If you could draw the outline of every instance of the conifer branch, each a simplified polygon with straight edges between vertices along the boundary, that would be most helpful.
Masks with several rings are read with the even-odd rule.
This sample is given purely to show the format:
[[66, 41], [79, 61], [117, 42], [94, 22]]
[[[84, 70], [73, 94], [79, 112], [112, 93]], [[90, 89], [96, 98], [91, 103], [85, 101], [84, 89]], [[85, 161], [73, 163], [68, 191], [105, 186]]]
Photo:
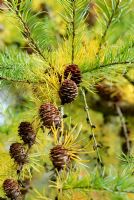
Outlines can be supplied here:
[[100, 68], [109, 67], [115, 65], [121, 65], [134, 64], [134, 60], [130, 61], [122, 61], [116, 62], [105, 64], [100, 65]]
[[6, 77], [4, 77], [0, 76], [0, 80], [3, 80], [11, 82], [17, 82], [15, 83], [19, 82], [22, 83], [26, 83], [30, 84], [31, 82], [28, 80], [17, 80]]
[[105, 41], [106, 36], [109, 29], [112, 23], [112, 21], [114, 17], [120, 3], [120, 0], [117, 0], [116, 4], [115, 9], [112, 10], [111, 16], [107, 22], [106, 28], [101, 38], [98, 49], [96, 56], [98, 56], [101, 50], [102, 46]]
[[46, 83], [42, 81], [36, 82], [29, 80], [22, 80], [18, 79], [20, 80], [15, 79], [7, 78], [9, 77], [4, 77], [0, 76], [0, 80], [12, 82], [16, 83], [20, 83], [33, 84], [42, 84]]
[[85, 93], [84, 89], [81, 89], [84, 101], [85, 106], [85, 110], [87, 114], [87, 118], [86, 119], [90, 127], [91, 131], [91, 135], [93, 139], [94, 144], [93, 148], [96, 152], [97, 156], [97, 160], [98, 164], [101, 168], [103, 167], [103, 163], [99, 152], [99, 144], [97, 142], [94, 131], [95, 125], [92, 124], [94, 123], [92, 123], [89, 111], [89, 108], [87, 102]]
[[76, 36], [75, 29], [75, 17], [76, 11], [75, 4], [75, 0], [72, 0], [73, 13], [72, 26], [72, 59], [71, 57], [72, 65], [74, 61], [74, 57], [75, 49], [74, 50], [75, 46], [74, 48], [75, 44], [74, 45], [75, 41], [75, 34]]
[[19, 15], [17, 10], [15, 11], [17, 16], [22, 24], [24, 29], [24, 34], [23, 32], [24, 37], [28, 39], [29, 43], [30, 46], [32, 46], [30, 47], [34, 49], [36, 53], [38, 53], [47, 63], [47, 60], [45, 56], [44, 56], [42, 52], [39, 48], [37, 44], [32, 37], [31, 34], [30, 30], [28, 26], [24, 21], [21, 15]]
[[126, 140], [127, 152], [130, 153], [131, 147], [130, 148], [130, 143], [129, 139], [128, 132], [125, 119], [121, 110], [120, 106], [117, 104], [115, 104], [116, 108], [118, 114], [120, 119], [121, 125], [122, 126], [125, 139]]
[[102, 192], [100, 191], [105, 192], [107, 192], [105, 191], [112, 193], [122, 193], [126, 194], [124, 193], [129, 194], [134, 194], [134, 191], [124, 190], [120, 190], [116, 189], [112, 190], [112, 189], [98, 188], [90, 187], [89, 185], [87, 186], [79, 186], [67, 187], [63, 188], [63, 191], [77, 189], [81, 189], [85, 190], [89, 189], [87, 190]]
[[89, 71], [88, 69], [88, 71], [84, 71], [84, 73], [96, 71], [96, 70], [101, 69], [108, 67], [111, 67], [115, 65], [130, 65], [134, 64], [134, 59], [131, 61], [125, 61], [113, 62], [105, 64], [101, 64], [98, 66], [97, 66]]
[[10, 7], [8, 8], [11, 8], [13, 12], [14, 12], [21, 23], [23, 27], [24, 31], [23, 33], [22, 31], [23, 36], [27, 39], [31, 48], [38, 54], [39, 54], [42, 59], [49, 64], [50, 68], [51, 67], [51, 63], [49, 62], [48, 61], [48, 60], [44, 55], [40, 48], [39, 47], [37, 43], [34, 39], [31, 34], [31, 31], [26, 21], [24, 20], [23, 19], [23, 18], [19, 11], [20, 3], [20, 1], [16, 8], [13, 8], [12, 3], [11, 1], [8, 6]]

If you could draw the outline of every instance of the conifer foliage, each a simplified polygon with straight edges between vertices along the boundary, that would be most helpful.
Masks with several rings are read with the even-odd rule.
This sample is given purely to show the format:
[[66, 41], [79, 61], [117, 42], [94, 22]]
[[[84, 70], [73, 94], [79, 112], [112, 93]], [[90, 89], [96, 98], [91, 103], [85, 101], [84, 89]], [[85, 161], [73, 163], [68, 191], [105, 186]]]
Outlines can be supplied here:
[[[15, 0], [5, 1], [2, 2], [0, 15], [12, 21], [16, 41], [6, 41], [0, 51], [0, 73], [1, 89], [3, 93], [8, 90], [12, 94], [10, 104], [15, 97], [14, 103], [5, 115], [7, 121], [0, 131], [0, 135], [3, 134], [0, 143], [1, 158], [0, 159], [0, 199], [22, 200], [23, 199], [29, 200], [40, 199], [51, 200], [96, 199], [127, 199], [132, 199], [128, 197], [134, 193], [133, 160], [133, 138], [131, 134], [134, 130], [132, 117], [134, 113], [134, 86], [133, 82], [134, 66], [134, 15], [133, 11], [134, 5], [134, 0], [53, 0], [47, 1]], [[126, 92], [132, 90], [131, 95]], [[129, 89], [122, 90], [123, 86]], [[114, 139], [116, 144], [112, 147]], [[116, 152], [112, 154], [114, 147]], [[109, 142], [106, 137], [111, 138]], [[127, 100], [133, 95], [130, 101]], [[110, 161], [110, 166], [106, 163]]]

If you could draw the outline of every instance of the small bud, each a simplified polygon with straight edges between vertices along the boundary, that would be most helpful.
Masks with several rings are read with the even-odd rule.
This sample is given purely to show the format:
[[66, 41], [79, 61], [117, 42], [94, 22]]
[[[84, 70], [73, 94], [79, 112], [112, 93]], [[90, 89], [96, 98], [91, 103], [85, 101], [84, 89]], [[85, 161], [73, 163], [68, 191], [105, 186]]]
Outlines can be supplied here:
[[64, 113], [63, 118], [67, 118], [68, 116], [69, 115], [65, 114]]
[[95, 129], [97, 127], [94, 125], [92, 125], [92, 129]]

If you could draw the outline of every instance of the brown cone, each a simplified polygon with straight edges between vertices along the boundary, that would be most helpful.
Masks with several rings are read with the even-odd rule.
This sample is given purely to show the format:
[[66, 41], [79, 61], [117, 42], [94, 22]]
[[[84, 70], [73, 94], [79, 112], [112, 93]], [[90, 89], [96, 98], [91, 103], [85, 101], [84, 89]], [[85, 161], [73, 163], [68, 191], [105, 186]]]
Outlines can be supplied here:
[[42, 105], [41, 106], [39, 110], [39, 114], [44, 126], [50, 129], [53, 126], [57, 127], [56, 128], [60, 126], [61, 124], [61, 116], [59, 110], [51, 103], [47, 103]]
[[12, 200], [22, 200], [22, 198], [19, 185], [17, 181], [12, 179], [6, 179], [3, 184], [3, 188], [6, 194], [6, 196]]
[[81, 78], [82, 80], [81, 73], [81, 72], [78, 66], [74, 64], [70, 64], [72, 65], [68, 65], [65, 70], [64, 74], [64, 78], [67, 79], [70, 74], [71, 78], [70, 79], [74, 81], [77, 85], [78, 86], [81, 82], [82, 81]]
[[10, 147], [10, 153], [11, 159], [12, 157], [15, 161], [16, 162], [20, 165], [23, 164], [27, 162], [27, 154], [22, 144], [20, 143], [13, 143]]
[[121, 100], [122, 96], [121, 98], [121, 94], [119, 90], [115, 85], [111, 86], [105, 83], [106, 82], [100, 82], [102, 83], [99, 83], [96, 85], [96, 89], [98, 93], [101, 98], [107, 101], [117, 102]]
[[59, 94], [61, 101], [61, 102], [63, 105], [67, 103], [70, 103], [74, 101], [78, 94], [78, 88], [75, 82], [71, 80], [65, 79], [61, 86], [59, 93]]
[[68, 152], [62, 145], [58, 145], [56, 146], [50, 150], [50, 158], [55, 168], [59, 171], [63, 169], [65, 167], [67, 167], [68, 168], [70, 164], [71, 160], [69, 154], [68, 156]]
[[28, 144], [30, 147], [35, 143], [36, 135], [31, 124], [32, 123], [26, 122], [21, 122], [18, 129], [18, 133], [20, 137], [21, 137], [25, 144]]

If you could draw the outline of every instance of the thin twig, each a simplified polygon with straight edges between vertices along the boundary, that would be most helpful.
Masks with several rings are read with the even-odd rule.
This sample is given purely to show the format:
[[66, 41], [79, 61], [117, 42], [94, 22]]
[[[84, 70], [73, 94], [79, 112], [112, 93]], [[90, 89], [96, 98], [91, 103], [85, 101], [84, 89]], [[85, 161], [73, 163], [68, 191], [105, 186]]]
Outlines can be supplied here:
[[124, 135], [125, 137], [127, 148], [127, 152], [130, 153], [131, 147], [130, 148], [130, 143], [129, 139], [128, 132], [125, 119], [121, 110], [120, 106], [117, 104], [115, 104], [117, 112], [120, 118], [121, 123], [123, 130]]
[[106, 192], [115, 193], [121, 193], [134, 194], [134, 191], [128, 191], [126, 190], [122, 191], [115, 189], [116, 190], [108, 189], [103, 189], [99, 188], [101, 189], [97, 188], [92, 188], [89, 186], [76, 186], [72, 187], [67, 187], [63, 188], [63, 191], [67, 190], [78, 189], [82, 189], [86, 190], [87, 189], [92, 191], [96, 191], [100, 192], [100, 191], [104, 192], [108, 191]]
[[134, 84], [134, 80], [133, 80], [126, 74], [124, 74], [123, 77], [129, 81], [133, 86]]
[[29, 80], [19, 80], [6, 77], [4, 77], [0, 76], [0, 80], [1, 80], [5, 81], [3, 80], [16, 83], [20, 83], [33, 84], [43, 84], [46, 82], [42, 81], [36, 82]]
[[90, 72], [90, 73], [97, 70], [100, 70], [106, 67], [110, 67], [116, 65], [125, 65], [130, 64], [128, 65], [134, 64], [134, 60], [130, 61], [126, 61], [118, 62], [113, 62], [105, 64], [102, 64], [92, 69], [91, 68], [89, 72], [89, 70], [87, 71], [82, 72], [85, 73]]
[[121, 65], [130, 64], [134, 64], [134, 63], [133, 59], [132, 61], [128, 61], [116, 62], [105, 64], [100, 65], [100, 68], [103, 68], [108, 66], [117, 65]]
[[76, 11], [75, 4], [75, 0], [72, 0], [73, 12], [72, 26], [72, 57], [71, 60], [73, 65], [74, 60], [75, 46], [75, 34], [76, 36], [75, 29], [75, 19]]
[[89, 108], [87, 102], [85, 93], [84, 89], [81, 89], [84, 101], [85, 106], [85, 110], [87, 114], [87, 121], [90, 126], [91, 131], [91, 135], [93, 139], [94, 143], [94, 146], [93, 147], [96, 152], [97, 156], [97, 161], [99, 165], [99, 167], [100, 165], [102, 169], [103, 164], [99, 151], [99, 144], [97, 142], [94, 131], [95, 125], [92, 124], [94, 123], [92, 123], [89, 111]]
[[108, 21], [106, 27], [106, 28], [101, 38], [101, 41], [100, 41], [98, 50], [96, 56], [98, 56], [102, 47], [103, 44], [105, 40], [105, 38], [110, 27], [112, 23], [113, 18], [118, 8], [120, 1], [121, 0], [117, 0], [116, 6], [115, 9], [112, 10], [112, 12], [111, 16]]
[[31, 82], [28, 80], [19, 80], [13, 79], [6, 77], [0, 77], [0, 80], [3, 80], [11, 82], [17, 82], [30, 84]]

